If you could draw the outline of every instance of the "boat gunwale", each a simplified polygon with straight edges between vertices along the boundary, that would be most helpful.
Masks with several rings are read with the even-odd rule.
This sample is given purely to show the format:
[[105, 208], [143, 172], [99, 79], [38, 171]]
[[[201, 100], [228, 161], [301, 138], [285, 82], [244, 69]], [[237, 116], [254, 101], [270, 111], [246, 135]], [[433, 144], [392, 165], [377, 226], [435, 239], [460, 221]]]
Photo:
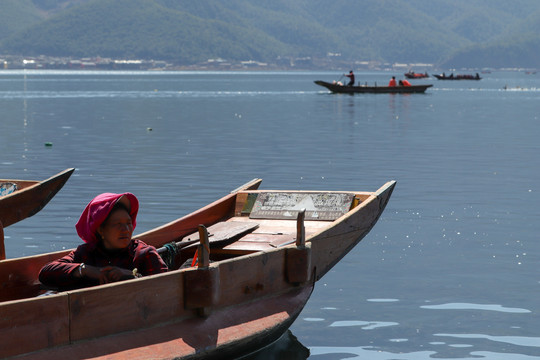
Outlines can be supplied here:
[[7, 195], [0, 197], [0, 204], [5, 204], [0, 207], [0, 211], [6, 208], [7, 204], [14, 207], [14, 202], [21, 201], [25, 199], [32, 191], [36, 191], [48, 189], [48, 187], [58, 183], [56, 187], [52, 187], [48, 195], [42, 198], [38, 197], [38, 205], [31, 206], [24, 204], [25, 212], [18, 212], [20, 218], [14, 218], [13, 215], [7, 217], [8, 221], [3, 221], [0, 217], [0, 222], [4, 228], [5, 228], [18, 222], [34, 215], [44, 208], [50, 201], [62, 188], [75, 170], [75, 168], [69, 168], [40, 181], [34, 180], [23, 180], [1, 179], [0, 182], [11, 182], [24, 185], [22, 187]]

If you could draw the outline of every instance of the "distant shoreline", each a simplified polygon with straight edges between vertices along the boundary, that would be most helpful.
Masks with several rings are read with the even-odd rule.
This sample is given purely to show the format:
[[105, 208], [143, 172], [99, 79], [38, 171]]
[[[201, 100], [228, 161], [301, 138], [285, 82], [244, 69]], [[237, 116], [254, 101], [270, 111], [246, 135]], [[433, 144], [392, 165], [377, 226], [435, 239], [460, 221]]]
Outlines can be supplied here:
[[96, 57], [79, 58], [40, 56], [30, 56], [0, 55], [0, 71], [5, 70], [36, 70], [89, 71], [241, 71], [326, 71], [347, 72], [352, 69], [357, 72], [366, 71], [380, 71], [402, 73], [413, 71], [417, 73], [439, 73], [444, 71], [463, 72], [517, 71], [521, 71], [534, 75], [538, 69], [530, 68], [478, 68], [442, 69], [433, 64], [386, 63], [373, 61], [357, 61], [352, 63], [349, 61], [312, 58], [290, 59], [281, 63], [267, 63], [249, 60], [245, 61], [227, 61], [220, 59], [211, 59], [202, 63], [185, 65], [173, 63], [163, 60], [127, 59], [116, 59]]

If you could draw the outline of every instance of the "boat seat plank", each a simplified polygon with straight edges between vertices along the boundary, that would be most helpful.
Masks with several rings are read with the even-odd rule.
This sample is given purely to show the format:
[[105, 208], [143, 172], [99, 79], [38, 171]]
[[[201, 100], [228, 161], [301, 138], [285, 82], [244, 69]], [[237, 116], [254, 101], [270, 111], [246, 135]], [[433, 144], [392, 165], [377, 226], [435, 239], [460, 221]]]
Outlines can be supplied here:
[[250, 214], [250, 218], [255, 219], [296, 219], [300, 210], [305, 209], [305, 220], [323, 220], [332, 221], [342, 216], [350, 210], [354, 195], [350, 193], [335, 193], [327, 192], [323, 193], [317, 192], [266, 192], [258, 195]]
[[[230, 240], [242, 235], [250, 232], [254, 230], [260, 225], [256, 222], [241, 221], [237, 220], [235, 221], [219, 222], [207, 228], [211, 243], [222, 242]], [[186, 243], [195, 240], [200, 240], [199, 233], [198, 231], [184, 237], [178, 244], [178, 245], [182, 246], [182, 243]]]
[[271, 244], [274, 243], [281, 243], [289, 241], [295, 238], [297, 234], [289, 233], [256, 233], [246, 236], [237, 242], [251, 242]]
[[[270, 250], [294, 243], [296, 239], [296, 220], [279, 220], [257, 219], [258, 228], [235, 241], [219, 249], [211, 251], [215, 253], [228, 254], [242, 254]], [[309, 236], [329, 226], [328, 221], [311, 221], [306, 224], [306, 236]], [[243, 217], [230, 218], [232, 222], [239, 221], [244, 218], [244, 222], [253, 222], [256, 220]]]
[[[235, 241], [258, 228], [259, 224], [253, 221], [247, 221], [237, 220], [235, 221], [225, 221], [216, 223], [206, 228], [208, 235], [209, 247], [213, 249], [225, 246]], [[174, 269], [186, 263], [186, 259], [191, 256], [189, 250], [194, 251], [200, 245], [200, 234], [198, 230], [182, 238], [182, 240], [174, 243], [176, 247], [173, 251], [170, 246], [164, 246], [157, 249], [158, 254], [162, 257], [170, 269]]]

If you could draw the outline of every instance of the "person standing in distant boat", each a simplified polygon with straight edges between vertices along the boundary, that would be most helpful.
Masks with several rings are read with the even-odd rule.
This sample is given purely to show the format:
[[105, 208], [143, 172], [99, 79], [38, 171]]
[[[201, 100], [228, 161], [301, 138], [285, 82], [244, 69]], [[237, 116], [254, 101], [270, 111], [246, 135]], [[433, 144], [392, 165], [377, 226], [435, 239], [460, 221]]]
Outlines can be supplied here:
[[395, 76], [392, 76], [392, 78], [389, 82], [388, 86], [391, 87], [395, 87], [396, 85], [396, 81]]
[[355, 82], [355, 76], [352, 70], [348, 73], [350, 74], [344, 74], [344, 76], [348, 77], [350, 80], [348, 84], [346, 85], [349, 86], [353, 86]]

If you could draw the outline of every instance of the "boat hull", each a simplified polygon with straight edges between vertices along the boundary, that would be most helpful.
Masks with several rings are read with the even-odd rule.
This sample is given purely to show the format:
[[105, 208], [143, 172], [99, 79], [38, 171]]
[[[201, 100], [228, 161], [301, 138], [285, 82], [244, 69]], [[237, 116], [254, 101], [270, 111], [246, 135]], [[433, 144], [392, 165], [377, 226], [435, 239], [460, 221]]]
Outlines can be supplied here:
[[405, 73], [404, 76], [409, 79], [419, 79], [428, 78], [429, 76], [426, 72], [425, 74], [419, 73]]
[[46, 205], [64, 185], [75, 169], [71, 168], [57, 174], [43, 181], [0, 179], [0, 184], [11, 190], [6, 194], [0, 195], [0, 260], [5, 259], [4, 228], [34, 215], [46, 206]]
[[[93, 358], [98, 359], [206, 359], [239, 357], [265, 346], [279, 338], [294, 321], [307, 302], [315, 284], [371, 230], [383, 211], [395, 186], [395, 182], [389, 182], [374, 192], [292, 192], [256, 190], [243, 188], [195, 212], [163, 226], [136, 236], [158, 247], [180, 237], [192, 234], [200, 223], [210, 229], [217, 224], [231, 227], [239, 223], [256, 223], [258, 228], [227, 245], [210, 251], [211, 261], [209, 265], [173, 270], [163, 274], [39, 297], [23, 292], [37, 282], [35, 277], [40, 266], [64, 253], [57, 253], [0, 261], [0, 284], [4, 298], [0, 305], [0, 357], [17, 356], [21, 359]], [[305, 221], [287, 218], [292, 209], [287, 200], [306, 199], [328, 199], [329, 209], [315, 213], [308, 210]], [[281, 209], [259, 210], [260, 198], [272, 197], [272, 207], [275, 199], [283, 200]], [[340, 216], [332, 199], [350, 201], [350, 206]], [[334, 219], [319, 219], [320, 214], [334, 216]], [[192, 257], [194, 252], [187, 252], [180, 260]], [[6, 300], [5, 293], [11, 293], [11, 301]]]
[[0, 220], [4, 228], [17, 222], [34, 215], [46, 206], [46, 205], [57, 193], [64, 185], [75, 169], [71, 168], [57, 174], [43, 181], [14, 180], [6, 179], [0, 179], [0, 183], [7, 182], [17, 184], [17, 190], [8, 195], [0, 197]]
[[468, 75], [462, 75], [450, 76], [436, 75], [432, 75], [435, 77], [439, 80], [481, 80], [482, 78], [478, 76]]
[[392, 93], [390, 94], [399, 93], [424, 93], [428, 88], [434, 86], [431, 84], [418, 85], [404, 86], [396, 86], [392, 87], [388, 86], [349, 86], [330, 83], [324, 81], [316, 80], [315, 84], [326, 88], [332, 92], [337, 93], [344, 93], [348, 94], [361, 93]]

